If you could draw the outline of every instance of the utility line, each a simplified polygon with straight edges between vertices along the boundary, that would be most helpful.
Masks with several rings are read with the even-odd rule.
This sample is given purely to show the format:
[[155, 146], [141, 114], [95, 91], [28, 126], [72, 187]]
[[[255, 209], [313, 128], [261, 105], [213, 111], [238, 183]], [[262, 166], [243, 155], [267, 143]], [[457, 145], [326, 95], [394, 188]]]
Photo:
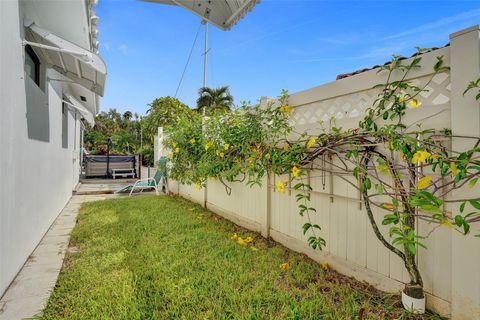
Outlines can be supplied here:
[[189, 64], [194, 48], [197, 40], [202, 23], [200, 23], [195, 36], [190, 52], [186, 63], [183, 71], [174, 96], [176, 98], [181, 85], [185, 74]]

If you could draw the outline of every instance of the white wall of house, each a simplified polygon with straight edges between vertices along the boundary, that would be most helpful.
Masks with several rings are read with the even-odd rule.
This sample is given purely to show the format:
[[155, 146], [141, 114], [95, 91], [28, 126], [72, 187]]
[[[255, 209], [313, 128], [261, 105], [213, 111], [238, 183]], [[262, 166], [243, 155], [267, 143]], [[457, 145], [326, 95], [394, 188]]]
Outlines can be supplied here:
[[[24, 71], [24, 49], [22, 45], [23, 21], [22, 4], [16, 1], [0, 1], [0, 163], [0, 295], [1, 297], [26, 260], [72, 195], [72, 190], [79, 180], [80, 117], [74, 115], [71, 111], [67, 111], [68, 127], [68, 148], [62, 147], [62, 94], [65, 89], [63, 82], [47, 80], [59, 76], [52, 69], [45, 70], [45, 91], [40, 90]], [[33, 107], [41, 114], [41, 119], [31, 118], [27, 121], [27, 93], [35, 96]], [[39, 140], [28, 136], [34, 125], [40, 126], [38, 130], [47, 132], [45, 136]]]

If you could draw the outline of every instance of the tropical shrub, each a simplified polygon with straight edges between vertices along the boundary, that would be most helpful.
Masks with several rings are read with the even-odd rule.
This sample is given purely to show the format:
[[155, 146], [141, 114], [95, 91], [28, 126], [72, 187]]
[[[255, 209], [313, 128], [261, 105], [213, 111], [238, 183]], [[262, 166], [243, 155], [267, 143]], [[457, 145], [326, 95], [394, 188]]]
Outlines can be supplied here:
[[[317, 211], [309, 203], [312, 189], [305, 177], [308, 169], [335, 174], [359, 190], [369, 221], [378, 240], [389, 250], [401, 258], [410, 277], [410, 282], [406, 287], [406, 293], [414, 297], [423, 297], [423, 281], [415, 258], [419, 247], [425, 247], [424, 240], [428, 235], [419, 234], [416, 223], [418, 219], [468, 235], [472, 224], [480, 220], [480, 200], [476, 198], [455, 199], [447, 196], [457, 189], [465, 187], [474, 188], [480, 175], [480, 137], [455, 137], [449, 129], [425, 128], [421, 121], [411, 125], [404, 124], [404, 116], [409, 108], [420, 108], [422, 104], [419, 94], [427, 89], [429, 82], [420, 88], [406, 80], [410, 72], [419, 68], [423, 56], [418, 55], [405, 65], [399, 57], [394, 56], [390, 63], [380, 68], [379, 72], [387, 74], [387, 82], [376, 86], [380, 93], [356, 129], [344, 129], [336, 125], [333, 118], [330, 128], [315, 136], [294, 133], [288, 123], [292, 109], [288, 104], [288, 94], [284, 91], [276, 101], [265, 107], [245, 105], [233, 112], [201, 119], [180, 122], [178, 127], [172, 131], [166, 143], [172, 152], [169, 156], [171, 160], [171, 177], [183, 183], [194, 183], [200, 188], [209, 177], [219, 179], [229, 192], [228, 182], [243, 181], [250, 185], [259, 184], [264, 175], [289, 173], [291, 181], [278, 180], [275, 186], [278, 192], [285, 192], [292, 181], [301, 216], [309, 217]], [[321, 226], [308, 222], [303, 225], [304, 234], [309, 233], [308, 242], [313, 249], [322, 249], [326, 243], [320, 235]], [[467, 150], [451, 150], [447, 142], [453, 138], [472, 139], [472, 148]], [[443, 65], [443, 57], [438, 56], [431, 78], [449, 69]], [[384, 212], [382, 221], [375, 221], [373, 208], [379, 208]], [[386, 237], [380, 230], [379, 223], [389, 227], [389, 233]], [[479, 82], [472, 81], [467, 90], [478, 89]], [[419, 49], [419, 53], [425, 53], [428, 49]]]

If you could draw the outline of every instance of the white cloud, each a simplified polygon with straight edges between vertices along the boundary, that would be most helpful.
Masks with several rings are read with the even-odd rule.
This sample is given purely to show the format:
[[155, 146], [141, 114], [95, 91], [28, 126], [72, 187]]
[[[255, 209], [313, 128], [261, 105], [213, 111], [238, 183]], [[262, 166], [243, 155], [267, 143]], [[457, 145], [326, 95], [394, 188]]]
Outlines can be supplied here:
[[452, 24], [458, 22], [462, 22], [468, 19], [476, 18], [480, 16], [480, 9], [476, 9], [469, 11], [453, 16], [440, 19], [436, 21], [431, 22], [406, 31], [385, 37], [381, 40], [389, 40], [401, 38], [415, 34], [421, 33], [427, 31], [443, 26]]
[[128, 51], [128, 47], [127, 45], [123, 43], [124, 44], [121, 44], [118, 48], [119, 51], [126, 55]]
[[104, 42], [100, 43], [100, 45], [104, 50], [108, 52], [109, 50], [110, 52], [110, 47], [109, 43], [102, 43]]

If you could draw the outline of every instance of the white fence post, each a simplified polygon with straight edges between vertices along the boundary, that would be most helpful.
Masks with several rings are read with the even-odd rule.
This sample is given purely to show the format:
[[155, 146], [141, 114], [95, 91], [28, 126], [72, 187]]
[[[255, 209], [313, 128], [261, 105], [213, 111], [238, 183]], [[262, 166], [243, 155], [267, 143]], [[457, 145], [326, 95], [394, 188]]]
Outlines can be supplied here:
[[[266, 174], [264, 187], [266, 191], [265, 195], [266, 199], [265, 212], [263, 212], [263, 217], [261, 225], [261, 234], [266, 238], [270, 237], [271, 221], [271, 193], [272, 191], [270, 187], [271, 181], [271, 176], [269, 171]], [[273, 103], [275, 99], [267, 96], [263, 96], [260, 100], [260, 108], [267, 108], [269, 104]]]
[[[454, 135], [480, 136], [480, 105], [475, 99], [476, 92], [470, 92], [464, 96], [463, 93], [469, 82], [479, 77], [480, 73], [480, 31], [478, 25], [450, 35], [451, 43], [451, 109], [452, 131]], [[480, 239], [475, 238], [471, 235], [465, 237], [453, 231], [452, 240], [452, 297], [451, 301], [452, 311], [452, 319], [480, 319]], [[453, 139], [453, 150], [460, 151], [473, 147], [473, 139]], [[476, 187], [471, 189], [464, 189], [454, 192], [453, 198], [479, 197], [479, 189]], [[458, 205], [452, 208], [453, 215], [459, 214]], [[478, 227], [472, 227], [472, 233], [478, 235]]]

